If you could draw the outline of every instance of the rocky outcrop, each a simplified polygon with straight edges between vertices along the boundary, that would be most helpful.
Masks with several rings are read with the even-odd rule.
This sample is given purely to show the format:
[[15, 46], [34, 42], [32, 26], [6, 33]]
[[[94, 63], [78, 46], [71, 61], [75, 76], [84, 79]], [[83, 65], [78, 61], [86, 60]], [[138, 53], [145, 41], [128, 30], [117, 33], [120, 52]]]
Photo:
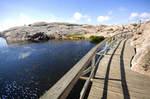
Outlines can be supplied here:
[[132, 68], [130, 68], [134, 71], [150, 76], [150, 21], [149, 21], [147, 22], [146, 22], [140, 25], [137, 25], [137, 29], [134, 33], [134, 35], [132, 39], [132, 43], [131, 44], [135, 47], [136, 51], [136, 54], [132, 61]]
[[100, 36], [109, 37], [114, 35], [118, 33], [120, 33], [124, 31], [131, 31], [133, 27], [134, 28], [135, 27], [131, 24], [126, 24], [128, 25], [107, 25], [109, 26], [105, 25], [96, 25], [96, 32], [92, 33], [85, 34], [85, 37], [89, 38], [89, 37], [94, 35], [95, 36]]
[[55, 38], [56, 39], [64, 39], [69, 35], [73, 35], [75, 34], [85, 36], [83, 37], [88, 38], [93, 35], [102, 36], [108, 37], [113, 35], [117, 33], [122, 31], [127, 30], [128, 27], [127, 27], [120, 25], [113, 25], [109, 26], [105, 25], [97, 25], [79, 24], [62, 23], [54, 22], [55, 23], [38, 22], [39, 23], [30, 24], [27, 26], [14, 27], [9, 29], [2, 32], [2, 37], [7, 38], [5, 39], [9, 42], [16, 41], [23, 41], [27, 40], [32, 41], [37, 41], [50, 40]]
[[2, 36], [9, 42], [10, 41], [27, 40], [35, 41], [54, 39], [54, 38], [57, 39], [62, 39], [64, 36], [69, 35], [78, 34], [82, 34], [80, 35], [85, 34], [90, 32], [94, 32], [96, 31], [95, 26], [89, 25], [74, 24], [66, 23], [49, 23], [43, 22], [39, 22], [37, 23], [27, 25], [29, 26], [24, 26], [11, 28], [7, 30], [2, 32]]
[[33, 41], [45, 41], [53, 39], [70, 39], [66, 37], [68, 37], [75, 34], [85, 38], [89, 38], [89, 37], [94, 35], [95, 36], [101, 36], [108, 37], [114, 35], [123, 31], [129, 31], [134, 29], [132, 28], [136, 27], [132, 24], [122, 25], [108, 25], [110, 26], [104, 25], [97, 25], [79, 24], [62, 23], [56, 22], [51, 23], [41, 22], [37, 22], [39, 23], [30, 24], [27, 26], [14, 27], [9, 29], [2, 32], [2, 37], [3, 37], [7, 40], [8, 44], [9, 42], [18, 41], [26, 41], [24, 40]]

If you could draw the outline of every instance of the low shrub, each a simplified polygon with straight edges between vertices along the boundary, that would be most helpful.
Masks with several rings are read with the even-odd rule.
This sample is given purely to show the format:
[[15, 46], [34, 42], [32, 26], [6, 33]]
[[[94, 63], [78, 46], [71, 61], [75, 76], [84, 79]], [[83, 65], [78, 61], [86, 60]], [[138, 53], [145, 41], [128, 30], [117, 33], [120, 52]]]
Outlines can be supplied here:
[[103, 36], [90, 36], [90, 38], [89, 38], [91, 43], [95, 43], [96, 44], [104, 40], [106, 38]]

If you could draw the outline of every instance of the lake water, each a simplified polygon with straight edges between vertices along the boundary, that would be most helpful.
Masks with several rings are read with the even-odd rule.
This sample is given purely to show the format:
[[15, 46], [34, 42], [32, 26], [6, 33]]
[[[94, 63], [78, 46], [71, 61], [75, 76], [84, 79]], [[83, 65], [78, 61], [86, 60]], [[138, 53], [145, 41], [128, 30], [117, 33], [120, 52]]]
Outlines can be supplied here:
[[90, 42], [86, 41], [51, 41], [43, 43], [37, 43], [22, 45], [18, 44], [18, 46], [8, 46], [4, 39], [1, 38], [0, 41], [0, 98], [3, 99], [24, 99], [22, 98], [29, 99], [36, 99], [38, 98], [47, 90], [61, 78], [68, 70], [72, 68], [72, 66], [80, 60], [91, 48], [95, 46], [95, 44], [91, 44]]

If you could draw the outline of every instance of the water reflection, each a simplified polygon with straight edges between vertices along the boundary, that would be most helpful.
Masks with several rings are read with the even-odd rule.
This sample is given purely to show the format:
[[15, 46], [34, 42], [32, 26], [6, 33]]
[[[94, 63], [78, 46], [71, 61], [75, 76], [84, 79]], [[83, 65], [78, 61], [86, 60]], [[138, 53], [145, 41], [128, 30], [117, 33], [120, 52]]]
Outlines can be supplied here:
[[4, 38], [0, 37], [0, 48], [3, 48], [8, 46], [7, 43], [7, 42]]
[[27, 57], [32, 53], [30, 52], [24, 52], [26, 53], [21, 53], [21, 56], [20, 54], [19, 59], [22, 59]]

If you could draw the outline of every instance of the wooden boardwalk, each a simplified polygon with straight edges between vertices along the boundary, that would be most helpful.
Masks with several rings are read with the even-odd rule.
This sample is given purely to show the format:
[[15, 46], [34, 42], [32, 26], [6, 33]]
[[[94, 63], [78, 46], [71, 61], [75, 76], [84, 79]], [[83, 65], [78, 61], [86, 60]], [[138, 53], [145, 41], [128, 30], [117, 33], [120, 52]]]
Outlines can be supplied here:
[[88, 98], [89, 99], [150, 99], [150, 77], [145, 76], [135, 72], [131, 71], [130, 67], [131, 65], [131, 60], [135, 53], [134, 54], [134, 50], [130, 45], [130, 39], [126, 40], [123, 40], [121, 41], [104, 56], [100, 62], [95, 75]]

